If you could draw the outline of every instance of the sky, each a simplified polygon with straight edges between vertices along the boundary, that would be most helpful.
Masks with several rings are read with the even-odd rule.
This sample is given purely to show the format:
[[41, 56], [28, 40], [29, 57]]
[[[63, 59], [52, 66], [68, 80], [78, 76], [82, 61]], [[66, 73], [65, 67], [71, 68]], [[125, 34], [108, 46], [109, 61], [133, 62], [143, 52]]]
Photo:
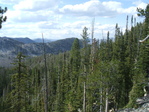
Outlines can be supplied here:
[[91, 34], [92, 24], [92, 22], [95, 18], [94, 27], [94, 37], [97, 39], [101, 39], [106, 38], [107, 32], [109, 31], [110, 32], [110, 36], [113, 37], [116, 23], [118, 23], [118, 24], [122, 31], [124, 31], [126, 26], [126, 18], [128, 14], [129, 20], [129, 24], [130, 26], [131, 16], [135, 17], [137, 22], [139, 22], [143, 21], [143, 18], [137, 17], [137, 10], [136, 12], [137, 7], [145, 9], [147, 4], [149, 3], [148, 0], [92, 0], [0, 0], [0, 7], [3, 8], [7, 6], [8, 10], [5, 15], [8, 17], [7, 21], [2, 25], [2, 29], [0, 29], [0, 37], [5, 37], [3, 36], [12, 37], [27, 37], [32, 39], [41, 38], [42, 38], [42, 33], [46, 39], [56, 40], [61, 39], [73, 37], [81, 38], [82, 31], [84, 27], [88, 27], [88, 33]]

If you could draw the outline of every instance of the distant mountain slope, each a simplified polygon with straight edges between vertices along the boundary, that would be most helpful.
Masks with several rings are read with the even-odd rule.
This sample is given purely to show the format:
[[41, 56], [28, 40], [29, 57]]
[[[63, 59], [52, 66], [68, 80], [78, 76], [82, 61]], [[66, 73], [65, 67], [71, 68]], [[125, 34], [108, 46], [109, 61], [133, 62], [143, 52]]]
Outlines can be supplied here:
[[[12, 59], [19, 53], [17, 52], [21, 52], [25, 55], [30, 56], [38, 56], [43, 54], [43, 43], [29, 43], [27, 44], [14, 39], [2, 37], [0, 37], [0, 61], [3, 60], [8, 60], [8, 62], [12, 61]], [[68, 39], [64, 39], [49, 43], [45, 43], [45, 45], [46, 53], [57, 54], [61, 52], [69, 51], [71, 48], [72, 44], [75, 39], [76, 38], [66, 38]], [[3, 63], [0, 63], [0, 66], [3, 66]]]
[[47, 47], [48, 45], [53, 51], [54, 49], [54, 53], [56, 53], [56, 54], [60, 52], [62, 52], [69, 51], [71, 48], [73, 41], [74, 43], [75, 38], [66, 38], [68, 39], [63, 39], [55, 41], [50, 43], [46, 43]]
[[13, 55], [11, 54], [16, 54], [17, 50], [17, 49], [21, 49], [21, 46], [23, 43], [10, 38], [4, 38], [6, 37], [2, 38], [4, 37], [1, 38], [0, 36], [0, 57], [2, 55], [6, 56], [4, 55], [11, 55], [9, 54]]
[[[38, 39], [33, 39], [34, 42], [38, 43], [42, 43], [43, 42], [42, 38], [36, 38]], [[48, 39], [44, 39], [45, 44], [46, 43], [56, 41], [54, 40]]]
[[26, 44], [31, 43], [37, 43], [35, 41], [31, 40], [32, 39], [25, 37], [27, 38], [11, 38], [20, 42], [22, 42]]
[[4, 37], [0, 37], [6, 39], [7, 38], [8, 39], [12, 39], [22, 43], [28, 44], [29, 43], [37, 43], [29, 38], [25, 37], [26, 38], [22, 37], [18, 38]]

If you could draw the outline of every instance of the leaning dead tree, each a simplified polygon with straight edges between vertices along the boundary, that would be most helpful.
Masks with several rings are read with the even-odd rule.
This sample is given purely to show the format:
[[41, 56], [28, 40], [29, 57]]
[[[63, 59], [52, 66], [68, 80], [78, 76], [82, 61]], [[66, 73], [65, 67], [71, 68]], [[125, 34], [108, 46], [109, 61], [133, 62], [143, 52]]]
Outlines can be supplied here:
[[142, 40], [139, 40], [140, 44], [141, 43], [149, 39], [149, 34], [147, 37]]

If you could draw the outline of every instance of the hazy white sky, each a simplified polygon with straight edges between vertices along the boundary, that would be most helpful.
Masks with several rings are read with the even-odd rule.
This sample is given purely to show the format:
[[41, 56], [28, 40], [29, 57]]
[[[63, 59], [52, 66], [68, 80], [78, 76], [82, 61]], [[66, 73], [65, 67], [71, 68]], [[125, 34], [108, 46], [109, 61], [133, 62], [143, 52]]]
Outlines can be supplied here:
[[141, 18], [139, 18], [135, 15], [137, 14], [136, 9], [137, 7], [144, 8], [145, 8], [148, 2], [147, 1], [149, 0], [92, 0], [0, 0], [0, 6], [3, 8], [7, 6], [8, 10], [6, 14], [8, 18], [6, 23], [3, 24], [2, 29], [0, 29], [0, 36], [17, 37], [28, 37], [32, 39], [37, 38], [41, 38], [41, 33], [45, 34], [44, 35], [44, 38], [51, 39], [59, 39], [72, 37], [76, 37], [81, 38], [80, 34], [82, 33], [82, 30], [85, 26], [89, 28], [88, 32], [90, 33], [91, 31], [91, 24], [94, 17], [95, 19], [95, 37], [99, 39], [106, 35], [107, 32], [110, 31], [111, 37], [114, 33], [114, 29], [117, 22], [121, 28], [124, 29], [126, 24], [126, 16], [128, 15], [130, 20], [132, 15], [135, 17], [138, 22], [144, 20]]

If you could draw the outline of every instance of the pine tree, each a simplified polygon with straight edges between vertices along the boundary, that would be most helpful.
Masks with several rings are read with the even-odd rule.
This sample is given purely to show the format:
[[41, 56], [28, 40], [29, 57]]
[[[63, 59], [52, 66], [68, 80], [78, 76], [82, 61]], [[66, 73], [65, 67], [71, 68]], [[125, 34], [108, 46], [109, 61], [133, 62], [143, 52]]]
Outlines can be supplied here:
[[70, 81], [71, 89], [68, 95], [69, 96], [70, 104], [68, 105], [71, 105], [73, 109], [71, 110], [73, 111], [77, 111], [78, 107], [79, 109], [78, 105], [78, 101], [76, 100], [79, 100], [75, 97], [77, 97], [77, 91], [76, 91], [78, 87], [77, 88], [78, 84], [79, 73], [80, 67], [80, 63], [81, 59], [79, 58], [81, 58], [80, 53], [80, 48], [79, 41], [77, 38], [75, 39], [70, 52], [70, 61], [71, 69], [70, 67], [71, 71], [70, 76]]
[[[136, 9], [138, 10], [138, 16], [145, 17], [144, 26], [142, 38], [145, 38], [148, 34], [149, 36], [149, 26], [148, 28], [149, 24], [149, 3], [146, 7], [146, 9], [142, 9], [140, 8]], [[148, 42], [143, 43], [141, 46], [141, 50], [140, 48], [141, 52], [141, 56], [142, 60], [143, 68], [146, 72], [148, 75], [149, 73], [149, 51], [147, 47], [146, 47], [148, 44]]]
[[0, 6], [0, 30], [2, 27], [2, 23], [6, 21], [7, 17], [2, 15], [5, 13], [6, 13], [7, 9], [7, 7], [4, 8], [6, 9], [2, 9]]
[[87, 108], [86, 103], [86, 96], [85, 95], [87, 94], [86, 89], [88, 89], [84, 87], [86, 87], [86, 82], [88, 74], [89, 76], [89, 72], [90, 68], [89, 70], [90, 65], [89, 61], [90, 63], [90, 56], [89, 58], [90, 54], [90, 46], [88, 45], [89, 39], [88, 28], [84, 27], [83, 31], [81, 35], [83, 39], [83, 47], [82, 51], [83, 49], [81, 56], [82, 54], [82, 62], [83, 68], [84, 80], [85, 78], [83, 85], [82, 84], [83, 88], [82, 88], [84, 92], [85, 93], [81, 95], [83, 95], [83, 100], [82, 111], [85, 112], [86, 112], [86, 106]]
[[8, 95], [10, 91], [10, 73], [12, 73], [12, 70], [8, 69], [9, 68], [0, 67], [0, 111], [1, 111], [5, 112], [7, 109], [7, 107], [8, 109], [10, 105], [9, 105], [7, 101]]
[[80, 67], [80, 57], [81, 59], [80, 52], [80, 48], [79, 39], [75, 38], [77, 39], [75, 39], [70, 52], [71, 54], [70, 55], [71, 61], [70, 59], [71, 63], [70, 63], [72, 66], [72, 72], [78, 72]]
[[24, 62], [23, 61], [25, 57], [22, 53], [19, 53], [17, 56], [17, 57], [14, 64], [15, 66], [16, 74], [12, 75], [12, 88], [13, 88], [11, 92], [11, 107], [12, 111], [19, 112], [23, 111], [25, 112], [29, 112], [34, 110], [30, 110], [29, 105], [29, 98], [28, 100], [30, 92], [29, 85], [30, 85], [29, 80], [30, 82], [28, 74], [24, 71], [26, 71], [26, 66]]
[[33, 90], [34, 96], [32, 98], [32, 104], [33, 102], [32, 107], [34, 108], [35, 112], [43, 112], [44, 108], [43, 110], [43, 104], [42, 106], [43, 102], [42, 104], [43, 99], [43, 95], [41, 90], [42, 86], [41, 81], [42, 83], [42, 74], [40, 70], [38, 69], [40, 68], [32, 68], [32, 84], [34, 85], [32, 85], [34, 89]]
[[69, 63], [69, 59], [68, 61], [69, 55], [66, 51], [66, 53], [63, 53], [59, 54], [60, 58], [59, 56], [58, 73], [59, 73], [58, 76], [56, 96], [56, 103], [55, 112], [59, 112], [60, 111], [65, 112], [63, 111], [68, 112], [72, 109], [71, 107], [73, 106], [69, 105], [69, 96], [67, 96], [71, 89], [69, 88], [71, 87], [70, 84], [69, 67], [70, 66]]
[[[116, 26], [115, 35], [115, 42], [113, 44], [113, 60], [116, 60], [117, 61], [119, 66], [118, 67], [118, 73], [119, 77], [118, 82], [120, 86], [116, 88], [118, 88], [118, 90], [116, 94], [116, 102], [118, 103], [117, 107], [120, 108], [124, 107], [128, 102], [128, 96], [129, 92], [131, 89], [132, 82], [131, 81], [128, 70], [127, 66], [126, 61], [128, 55], [125, 54], [127, 54], [126, 51], [127, 46], [126, 48], [127, 44], [128, 46], [128, 41], [129, 37], [127, 29], [128, 25], [126, 27], [126, 37], [124, 36], [120, 30], [120, 29], [117, 24]], [[128, 20], [128, 17], [127, 18]]]
[[[130, 93], [130, 97], [129, 102], [127, 106], [128, 107], [137, 107], [137, 105], [133, 102], [135, 102], [137, 98], [143, 96], [143, 86], [146, 86], [142, 83], [147, 81], [145, 81], [145, 76], [148, 77], [149, 75], [149, 51], [147, 47], [146, 46], [148, 45], [148, 41], [143, 43], [138, 47], [137, 51], [138, 49], [135, 65], [134, 70], [136, 75], [134, 75], [133, 80], [133, 85], [132, 89]], [[149, 24], [149, 3], [146, 7], [146, 9], [138, 8], [137, 7], [138, 15], [138, 16], [143, 17], [145, 17], [145, 21], [144, 21], [142, 29], [143, 29], [142, 35], [141, 36], [140, 34], [141, 38], [145, 38], [149, 33], [149, 26], [148, 28]], [[147, 82], [148, 84], [148, 79]]]

